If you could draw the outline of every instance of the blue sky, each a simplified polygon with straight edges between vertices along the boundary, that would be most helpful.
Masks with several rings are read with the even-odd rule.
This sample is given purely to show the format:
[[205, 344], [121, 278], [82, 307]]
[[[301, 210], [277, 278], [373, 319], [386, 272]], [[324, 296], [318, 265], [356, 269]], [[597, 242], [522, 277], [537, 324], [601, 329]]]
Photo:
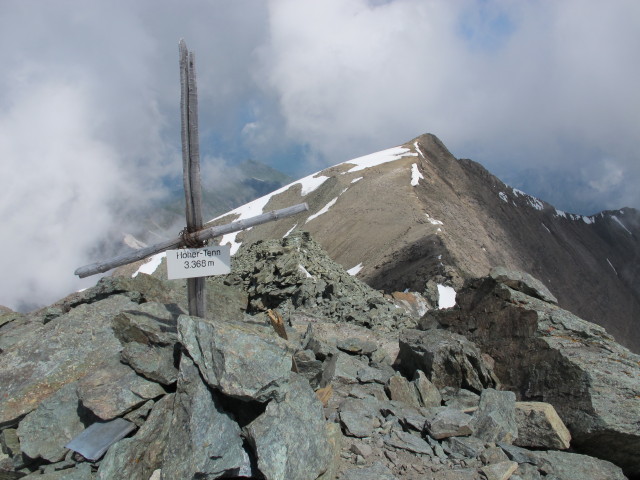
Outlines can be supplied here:
[[122, 220], [128, 206], [152, 201], [162, 195], [162, 178], [180, 175], [178, 41], [182, 36], [196, 55], [200, 98], [201, 153], [211, 185], [223, 180], [225, 168], [251, 157], [298, 177], [349, 159], [406, 142], [423, 133], [436, 133], [456, 157], [475, 159], [508, 183], [570, 212], [586, 214], [625, 206], [640, 207], [640, 93], [640, 3], [635, 0], [522, 0], [395, 0], [389, 1], [345, 0], [189, 0], [86, 1], [82, 0], [3, 0], [0, 4], [0, 180], [0, 210], [5, 230], [0, 245], [4, 252], [15, 247], [14, 232], [20, 232], [23, 247], [41, 254], [35, 264], [16, 256], [3, 259], [0, 303], [11, 307], [33, 295], [47, 303], [96, 279], [80, 282], [71, 275], [76, 266], [95, 260], [94, 245], [109, 232], [128, 229]]

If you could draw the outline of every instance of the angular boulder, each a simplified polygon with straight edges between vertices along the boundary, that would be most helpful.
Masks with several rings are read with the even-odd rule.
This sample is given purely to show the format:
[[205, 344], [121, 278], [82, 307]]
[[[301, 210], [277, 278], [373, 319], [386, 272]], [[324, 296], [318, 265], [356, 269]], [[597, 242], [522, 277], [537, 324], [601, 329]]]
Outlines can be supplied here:
[[306, 380], [295, 373], [292, 373], [283, 399], [270, 401], [264, 413], [244, 428], [247, 439], [254, 449], [257, 457], [258, 468], [267, 480], [314, 479], [327, 470], [332, 457], [322, 406]]
[[496, 387], [496, 379], [490, 367], [486, 364], [478, 347], [462, 335], [438, 329], [423, 331], [412, 329], [408, 329], [401, 332], [399, 342], [400, 349], [398, 357], [401, 368], [409, 377], [413, 376], [417, 370], [423, 371], [431, 382], [438, 388], [449, 386], [469, 389], [480, 393], [484, 388]]
[[571, 435], [552, 405], [542, 402], [516, 402], [516, 421], [518, 429], [518, 437], [514, 444], [519, 446], [526, 447], [560, 450], [564, 450], [569, 448], [571, 439]]
[[287, 342], [279, 337], [272, 330], [264, 331], [246, 324], [226, 322], [209, 322], [196, 317], [181, 315], [178, 320], [178, 327], [180, 342], [193, 360], [208, 385], [226, 395], [242, 400], [252, 400], [263, 402], [282, 396], [281, 389], [288, 381], [292, 366], [292, 358], [293, 350]]
[[628, 476], [640, 476], [640, 357], [621, 346], [600, 326], [585, 321], [553, 304], [528, 295], [490, 277], [468, 282], [465, 288], [458, 292], [457, 307], [448, 311], [438, 312], [437, 319], [442, 327], [467, 336], [495, 359], [495, 371], [505, 389], [516, 392], [519, 400], [543, 401], [552, 404], [571, 433], [573, 447], [580, 451], [612, 462], [622, 467]]
[[246, 454], [244, 450], [240, 427], [228, 412], [224, 410], [219, 399], [202, 380], [198, 369], [186, 354], [182, 359], [170, 426], [170, 432], [163, 455], [162, 472], [162, 479], [218, 478], [227, 475], [237, 475], [245, 462]]

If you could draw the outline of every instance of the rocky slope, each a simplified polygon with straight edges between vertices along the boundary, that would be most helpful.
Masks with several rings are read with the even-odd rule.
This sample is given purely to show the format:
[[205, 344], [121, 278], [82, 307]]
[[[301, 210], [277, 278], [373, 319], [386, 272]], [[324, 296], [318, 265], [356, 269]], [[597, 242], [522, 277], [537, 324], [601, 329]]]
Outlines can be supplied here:
[[470, 281], [458, 293], [458, 305], [452, 309], [423, 311], [426, 302], [418, 292], [383, 296], [343, 270], [306, 234], [293, 234], [284, 239], [264, 241], [243, 248], [236, 256], [231, 274], [207, 279], [208, 313], [206, 320], [185, 315], [185, 281], [167, 281], [164, 263], [151, 275], [103, 278], [96, 286], [29, 315], [0, 313], [0, 479], [52, 480], [241, 478], [303, 480], [435, 479], [450, 480], [619, 479], [640, 477], [640, 357], [615, 343], [603, 329], [562, 310], [545, 287], [525, 274], [495, 269], [490, 276]]
[[545, 282], [558, 298], [559, 305], [588, 320], [603, 326], [622, 343], [636, 352], [640, 350], [640, 213], [626, 208], [586, 217], [562, 212], [543, 201], [511, 188], [473, 161], [455, 158], [434, 135], [423, 135], [401, 146], [334, 166], [286, 186], [269, 195], [230, 212], [214, 222], [223, 223], [306, 201], [311, 207], [307, 214], [254, 228], [247, 232], [222, 238], [223, 243], [250, 243], [260, 239], [280, 238], [295, 230], [309, 231], [333, 259], [348, 269], [355, 269], [359, 278], [374, 288], [387, 291], [409, 289], [431, 295], [439, 283], [461, 288], [465, 279], [487, 275], [492, 267], [502, 266], [531, 273]]

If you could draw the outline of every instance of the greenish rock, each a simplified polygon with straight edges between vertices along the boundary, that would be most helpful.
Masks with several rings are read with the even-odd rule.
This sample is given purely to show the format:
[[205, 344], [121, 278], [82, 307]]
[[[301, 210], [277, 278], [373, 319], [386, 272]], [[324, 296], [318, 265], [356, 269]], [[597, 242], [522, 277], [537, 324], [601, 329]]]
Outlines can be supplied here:
[[222, 407], [220, 401], [202, 380], [197, 367], [189, 357], [184, 355], [180, 364], [180, 371], [167, 444], [163, 454], [162, 479], [218, 478], [224, 475], [231, 476], [238, 473], [245, 462], [245, 456], [240, 427]]
[[518, 429], [515, 410], [515, 393], [507, 391], [499, 391], [492, 389], [487, 389], [482, 391], [480, 398], [480, 403], [478, 409], [473, 415], [473, 419], [471, 425], [474, 435], [487, 442], [492, 442], [513, 443], [518, 437]]
[[108, 420], [121, 416], [142, 405], [148, 400], [157, 398], [167, 393], [158, 383], [147, 380], [139, 375], [132, 369], [116, 360], [113, 360], [78, 380], [77, 393], [82, 405], [90, 410], [98, 417], [103, 420]]
[[167, 347], [152, 345], [149, 346], [135, 342], [131, 342], [124, 345], [121, 355], [121, 361], [127, 364], [140, 375], [149, 380], [168, 386], [174, 384], [177, 378], [178, 370], [175, 365], [176, 359], [178, 355], [178, 350], [177, 346], [167, 346]]
[[168, 437], [171, 432], [171, 421], [173, 413], [174, 394], [169, 394], [157, 402], [151, 411], [147, 420], [133, 437], [123, 439], [111, 446], [100, 463], [97, 479], [102, 480], [148, 480], [154, 471], [162, 467], [163, 455]]
[[50, 462], [57, 462], [62, 460], [69, 450], [64, 446], [77, 435], [83, 431], [85, 427], [78, 414], [78, 407], [79, 401], [76, 392], [76, 381], [64, 386], [41, 403], [38, 408], [30, 413], [20, 422], [17, 432], [20, 442], [21, 451], [30, 458], [35, 459], [41, 458]]
[[180, 341], [197, 366], [208, 385], [226, 395], [243, 400], [254, 400], [261, 402], [282, 396], [281, 389], [288, 381], [292, 366], [292, 348], [286, 341], [275, 335], [265, 335], [264, 331], [246, 324], [225, 322], [208, 322], [198, 318], [182, 315], [178, 321], [178, 328]]
[[3, 358], [0, 364], [0, 385], [4, 385], [0, 402], [0, 428], [17, 424], [19, 418], [36, 409], [40, 403], [64, 386], [82, 378], [111, 360], [119, 358], [122, 347], [111, 327], [111, 321], [119, 312], [137, 307], [126, 295], [115, 295], [91, 304], [82, 304], [48, 323], [36, 328], [6, 351], [2, 353]]
[[122, 312], [113, 319], [113, 328], [116, 335], [123, 344], [134, 342], [146, 345], [171, 346], [177, 343], [177, 319], [180, 315], [186, 313], [179, 306], [170, 304], [168, 305], [155, 302], [147, 302], [134, 309]]
[[311, 311], [328, 319], [339, 319], [345, 322], [387, 331], [414, 326], [416, 321], [377, 291], [347, 273], [342, 266], [333, 261], [321, 247], [307, 232], [295, 232], [283, 239], [260, 241], [240, 250], [234, 257], [233, 274], [241, 277], [249, 293], [249, 311], [256, 311], [277, 308], [287, 315], [294, 312]]
[[244, 428], [247, 439], [252, 446], [257, 456], [258, 468], [267, 480], [283, 480], [303, 478], [315, 479], [328, 469], [332, 456], [331, 448], [329, 444], [322, 405], [305, 379], [297, 374], [292, 373], [284, 399], [269, 402], [264, 413]]
[[580, 454], [556, 451], [535, 452], [536, 456], [546, 462], [550, 467], [546, 466], [547, 476], [553, 475], [560, 480], [624, 480], [626, 478], [621, 468], [610, 462], [596, 458]]

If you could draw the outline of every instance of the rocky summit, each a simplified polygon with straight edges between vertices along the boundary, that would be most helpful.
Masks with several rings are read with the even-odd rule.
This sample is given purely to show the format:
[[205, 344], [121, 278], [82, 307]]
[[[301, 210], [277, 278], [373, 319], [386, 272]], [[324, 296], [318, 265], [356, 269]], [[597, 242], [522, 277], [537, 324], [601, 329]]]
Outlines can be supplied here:
[[0, 312], [0, 479], [77, 480], [167, 480], [233, 478], [295, 480], [435, 479], [446, 480], [567, 480], [640, 478], [640, 357], [618, 344], [602, 327], [579, 318], [558, 305], [555, 291], [529, 275], [498, 267], [485, 276], [469, 279], [458, 289], [455, 307], [434, 308], [434, 299], [412, 291], [385, 293], [371, 288], [334, 261], [308, 233], [292, 233], [285, 238], [245, 244], [235, 255], [231, 274], [207, 278], [208, 316], [200, 318], [187, 315], [185, 280], [167, 280], [164, 262], [150, 275], [104, 277], [95, 286], [28, 315]]
[[427, 134], [396, 147], [344, 162], [297, 181], [216, 219], [213, 223], [224, 223], [303, 202], [310, 204], [309, 212], [287, 219], [262, 225], [242, 233], [225, 236], [221, 243], [231, 243], [234, 249], [242, 243], [285, 236], [296, 230], [309, 231], [333, 259], [371, 286], [389, 293], [409, 289], [438, 301], [438, 285], [461, 289], [465, 280], [487, 276], [492, 268], [500, 266], [530, 274], [544, 282], [556, 297], [559, 305], [582, 318], [602, 326], [620, 342], [640, 354], [640, 268], [640, 212], [627, 208], [585, 216], [564, 212], [541, 200], [507, 185], [476, 162], [455, 158], [437, 137]]

